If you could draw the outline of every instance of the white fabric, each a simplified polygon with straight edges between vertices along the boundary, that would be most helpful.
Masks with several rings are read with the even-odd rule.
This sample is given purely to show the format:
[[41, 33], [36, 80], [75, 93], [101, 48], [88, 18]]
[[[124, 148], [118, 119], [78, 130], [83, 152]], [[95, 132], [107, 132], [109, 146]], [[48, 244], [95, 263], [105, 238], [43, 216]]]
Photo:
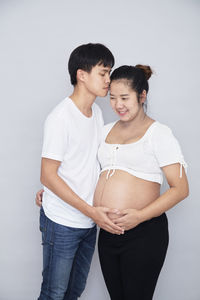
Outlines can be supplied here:
[[[71, 189], [90, 205], [93, 203], [93, 196], [99, 174], [100, 169], [97, 157], [97, 152], [101, 139], [103, 124], [102, 114], [100, 108], [94, 103], [92, 107], [92, 117], [88, 118], [80, 112], [80, 111], [70, 98], [66, 98], [61, 103], [57, 105], [47, 118], [45, 123], [43, 148], [42, 153], [42, 157], [60, 161], [62, 162], [58, 170], [58, 174], [68, 185]], [[48, 218], [57, 223], [67, 226], [79, 228], [90, 228], [94, 225], [93, 221], [82, 213], [59, 198], [55, 194], [45, 187], [44, 186], [43, 205], [44, 211]]]
[[162, 184], [163, 178], [161, 167], [176, 163], [180, 163], [180, 178], [182, 175], [182, 166], [187, 167], [178, 142], [174, 136], [170, 128], [156, 121], [148, 128], [148, 129], [142, 138], [134, 143], [126, 144], [109, 144], [105, 142], [107, 136], [110, 131], [116, 122], [110, 123], [104, 126], [103, 133], [103, 138], [98, 151], [98, 158], [102, 169], [101, 172], [108, 170], [107, 175], [107, 179], [113, 175], [115, 170], [118, 169], [123, 170], [137, 177]]

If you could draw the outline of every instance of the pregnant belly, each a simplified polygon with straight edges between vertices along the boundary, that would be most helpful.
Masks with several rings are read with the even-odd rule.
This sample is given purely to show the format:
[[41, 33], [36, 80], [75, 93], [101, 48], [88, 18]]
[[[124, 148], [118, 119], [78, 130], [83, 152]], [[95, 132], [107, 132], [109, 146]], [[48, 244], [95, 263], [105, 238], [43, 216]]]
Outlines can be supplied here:
[[[124, 171], [120, 170], [116, 170], [113, 176], [107, 179], [106, 178], [107, 171], [102, 172], [96, 187], [94, 198], [94, 206], [102, 206], [111, 208], [115, 208], [121, 210], [129, 208], [141, 209], [143, 208], [155, 200], [160, 194], [160, 185], [157, 183], [144, 180], [136, 177]], [[109, 217], [113, 219], [117, 215], [113, 214], [109, 214]]]

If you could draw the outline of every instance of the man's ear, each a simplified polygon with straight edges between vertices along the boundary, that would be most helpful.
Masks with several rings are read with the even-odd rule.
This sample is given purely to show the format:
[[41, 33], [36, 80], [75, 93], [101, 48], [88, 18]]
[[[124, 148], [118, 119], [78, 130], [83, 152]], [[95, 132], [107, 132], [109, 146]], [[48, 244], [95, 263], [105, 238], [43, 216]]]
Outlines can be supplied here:
[[86, 72], [84, 70], [80, 69], [79, 69], [77, 71], [77, 83], [79, 81], [84, 82], [85, 81], [85, 77], [86, 73], [85, 75]]

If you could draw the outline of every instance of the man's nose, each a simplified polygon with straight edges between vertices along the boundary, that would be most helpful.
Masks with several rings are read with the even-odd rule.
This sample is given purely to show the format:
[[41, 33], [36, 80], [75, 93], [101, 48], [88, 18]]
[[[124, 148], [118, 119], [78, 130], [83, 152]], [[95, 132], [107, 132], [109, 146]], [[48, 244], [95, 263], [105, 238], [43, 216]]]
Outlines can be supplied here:
[[111, 74], [107, 73], [105, 79], [106, 83], [109, 84], [110, 84], [110, 75]]

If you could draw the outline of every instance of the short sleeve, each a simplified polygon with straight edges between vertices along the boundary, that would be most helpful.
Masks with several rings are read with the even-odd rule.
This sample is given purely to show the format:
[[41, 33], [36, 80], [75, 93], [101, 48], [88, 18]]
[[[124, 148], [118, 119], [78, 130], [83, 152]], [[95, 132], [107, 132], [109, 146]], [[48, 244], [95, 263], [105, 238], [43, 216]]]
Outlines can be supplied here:
[[67, 148], [68, 132], [66, 122], [64, 119], [58, 116], [49, 115], [45, 121], [44, 130], [43, 146], [42, 151], [42, 157], [48, 158], [60, 161], [63, 161]]
[[162, 167], [176, 163], [180, 163], [180, 177], [182, 177], [182, 167], [183, 165], [185, 169], [187, 168], [187, 164], [185, 162], [179, 143], [168, 126], [164, 125], [163, 125], [159, 123], [157, 127], [154, 130], [152, 140], [153, 141], [153, 145], [154, 153], [160, 167]]

